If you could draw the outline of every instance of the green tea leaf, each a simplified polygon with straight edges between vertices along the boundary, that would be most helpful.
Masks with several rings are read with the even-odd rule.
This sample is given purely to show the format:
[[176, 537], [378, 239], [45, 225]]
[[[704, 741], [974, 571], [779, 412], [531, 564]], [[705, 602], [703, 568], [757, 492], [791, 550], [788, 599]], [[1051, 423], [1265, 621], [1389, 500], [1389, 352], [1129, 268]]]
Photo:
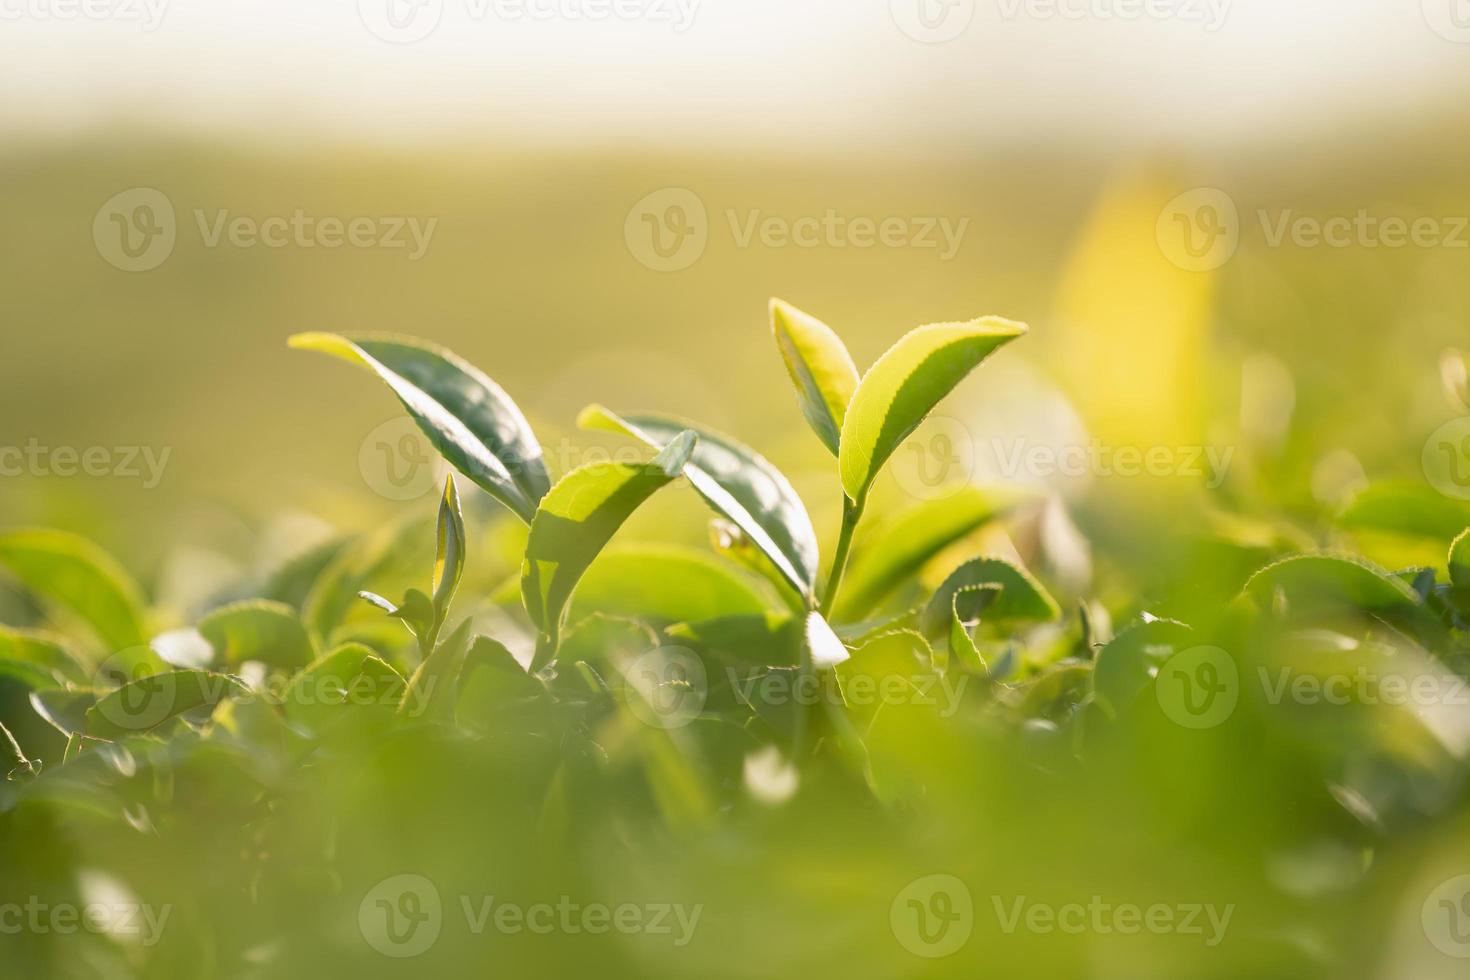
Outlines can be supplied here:
[[1174, 655], [1195, 643], [1191, 628], [1182, 623], [1164, 619], [1152, 619], [1139, 622], [1123, 630], [1098, 652], [1093, 672], [1093, 689], [1097, 697], [1115, 714], [1129, 709], [1141, 693], [1149, 687], [1158, 669]]
[[627, 434], [661, 450], [683, 431], [693, 431], [699, 438], [685, 473], [694, 488], [713, 509], [733, 522], [772, 562], [793, 587], [810, 601], [814, 593], [818, 562], [818, 549], [814, 528], [802, 502], [786, 478], [763, 457], [733, 439], [678, 420], [646, 414], [619, 416], [599, 405], [591, 405], [580, 414], [579, 425]]
[[916, 429], [939, 401], [992, 352], [1027, 331], [1023, 324], [995, 317], [987, 317], [964, 323], [943, 323], [919, 327], [904, 336], [867, 371], [854, 393], [841, 431], [839, 457], [842, 484], [848, 497], [860, 508], [877, 473], [906, 437]]
[[583, 574], [626, 519], [652, 494], [681, 475], [696, 445], [694, 432], [682, 432], [648, 464], [596, 463], [577, 468], [558, 482], [544, 498], [532, 522], [522, 574], [522, 598], [533, 623], [548, 637], [558, 635], [567, 603]]
[[232, 696], [249, 694], [248, 690], [237, 680], [226, 675], [199, 670], [179, 670], [152, 675], [133, 681], [102, 697], [86, 711], [84, 733], [89, 737], [113, 740], [146, 733], [183, 714], [214, 705]]
[[448, 350], [415, 339], [387, 337], [348, 337], [327, 333], [306, 333], [290, 337], [290, 347], [326, 353], [372, 370], [391, 388], [423, 432], [454, 467], [529, 523], [539, 502], [550, 486], [541, 448], [522, 413], [502, 389], [479, 370]]
[[4, 724], [0, 722], [0, 771], [5, 771], [7, 781], [23, 781], [33, 777], [40, 772], [40, 761], [27, 758], [20, 745], [11, 732]]
[[940, 636], [949, 628], [956, 594], [963, 588], [993, 584], [999, 588], [999, 595], [983, 610], [986, 621], [1004, 622], [1021, 621], [1055, 621], [1060, 615], [1060, 607], [1044, 588], [1025, 570], [1001, 558], [981, 557], [964, 563], [945, 579], [926, 607], [922, 622], [925, 634], [932, 638]]
[[222, 607], [211, 612], [199, 624], [198, 629], [214, 649], [221, 665], [235, 667], [247, 661], [258, 661], [271, 666], [295, 670], [311, 663], [316, 655], [314, 644], [305, 626], [289, 605], [263, 600], [249, 600]]
[[1470, 589], [1470, 529], [1466, 529], [1457, 536], [1452, 543], [1449, 554], [1448, 567], [1449, 574], [1452, 584], [1458, 589]]
[[92, 628], [107, 649], [116, 650], [145, 644], [144, 602], [140, 588], [112, 557], [86, 539], [60, 531], [36, 529], [0, 533], [0, 565], [8, 569], [27, 589], [45, 601], [74, 613]]
[[781, 300], [773, 298], [769, 304], [774, 338], [797, 393], [803, 415], [822, 442], [836, 457], [839, 453], [840, 435], [849, 404], [859, 382], [858, 372], [844, 344], [827, 325]]
[[1363, 559], [1345, 556], [1323, 554], [1294, 556], [1271, 564], [1254, 574], [1246, 584], [1244, 592], [1268, 609], [1279, 598], [1284, 599], [1292, 611], [1335, 609], [1348, 606], [1369, 612], [1389, 613], [1421, 609], [1420, 598], [1409, 585], [1389, 572]]
[[87, 711], [97, 703], [96, 695], [90, 690], [54, 689], [32, 691], [29, 697], [32, 707], [41, 718], [66, 735], [71, 736], [85, 731], [87, 726]]
[[808, 606], [808, 599], [796, 590], [766, 554], [756, 547], [738, 526], [731, 522], [715, 517], [710, 523], [710, 544], [717, 554], [759, 576], [774, 588], [784, 605], [794, 613], [800, 614], [805, 612]]
[[637, 543], [607, 548], [584, 574], [571, 605], [573, 619], [595, 612], [671, 623], [707, 619], [715, 616], [762, 613], [768, 605], [751, 581], [702, 551], [671, 545], [654, 545]]
[[75, 656], [61, 640], [39, 631], [21, 630], [0, 626], [0, 677], [9, 677], [35, 691], [68, 685], [84, 686], [90, 683], [89, 676]]
[[942, 550], [987, 523], [1010, 512], [1032, 497], [1014, 490], [965, 487], [949, 497], [922, 503], [901, 513], [879, 528], [855, 556], [834, 609], [833, 621], [850, 622], [865, 617], [896, 588]]
[[417, 668], [410, 679], [399, 712], [403, 716], [436, 721], [452, 721], [452, 714], [457, 697], [457, 686], [472, 640], [472, 620], [466, 619], [451, 635], [439, 642], [432, 652]]
[[287, 719], [316, 732], [340, 715], [344, 706], [380, 706], [394, 711], [402, 702], [406, 684], [403, 677], [368, 647], [350, 642], [339, 647], [315, 661], [295, 677], [285, 693], [283, 709]]
[[457, 486], [452, 475], [447, 480], [438, 515], [436, 557], [432, 582], [432, 597], [436, 626], [443, 623], [463, 575], [466, 549], [465, 529]]
[[1380, 482], [1366, 487], [1351, 501], [1338, 518], [1339, 525], [1356, 530], [1371, 530], [1442, 541], [1453, 537], [1470, 525], [1470, 502], [1449, 498], [1425, 483], [1395, 482]]
[[949, 608], [949, 651], [964, 671], [981, 675], [988, 675], [989, 667], [974, 640], [970, 630], [996, 603], [1004, 586], [992, 582], [981, 584], [968, 584], [960, 586], [950, 593]]

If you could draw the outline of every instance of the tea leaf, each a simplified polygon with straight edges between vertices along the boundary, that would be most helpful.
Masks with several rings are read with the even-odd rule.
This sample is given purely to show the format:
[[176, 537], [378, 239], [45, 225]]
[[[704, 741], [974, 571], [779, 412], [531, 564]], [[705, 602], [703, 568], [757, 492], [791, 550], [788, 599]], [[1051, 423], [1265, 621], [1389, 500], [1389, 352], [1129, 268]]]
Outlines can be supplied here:
[[233, 695], [249, 693], [238, 680], [225, 675], [198, 670], [177, 670], [153, 675], [133, 681], [102, 697], [86, 711], [84, 733], [89, 737], [113, 740], [148, 732], [185, 713], [215, 705]]
[[988, 522], [1006, 514], [1032, 498], [1028, 495], [1009, 489], [964, 487], [952, 496], [922, 503], [900, 514], [878, 529], [855, 557], [834, 610], [834, 621], [849, 622], [865, 617], [896, 588], [942, 550]]
[[713, 509], [733, 522], [772, 562], [792, 586], [810, 602], [814, 593], [818, 562], [818, 548], [814, 528], [802, 502], [786, 478], [763, 457], [733, 439], [681, 421], [653, 415], [620, 416], [599, 405], [591, 405], [580, 414], [580, 426], [624, 433], [660, 450], [683, 431], [693, 431], [699, 439], [685, 472], [692, 486]]
[[839, 456], [842, 484], [848, 496], [860, 509], [879, 470], [906, 437], [916, 429], [939, 401], [992, 352], [1027, 331], [1024, 324], [995, 317], [987, 317], [964, 323], [933, 324], [916, 328], [898, 341], [865, 374], [852, 397], [841, 432]]
[[71, 684], [81, 686], [89, 683], [88, 675], [71, 651], [59, 640], [39, 631], [21, 630], [0, 626], [0, 678], [9, 677], [34, 690], [42, 690]]
[[394, 706], [401, 704], [406, 683], [400, 674], [376, 655], [375, 651], [361, 644], [349, 643], [337, 648], [315, 661], [293, 679], [285, 694], [284, 713], [289, 720], [316, 731], [340, 712], [343, 705], [365, 702], [375, 705]]
[[840, 339], [826, 324], [774, 297], [769, 303], [774, 338], [792, 381], [796, 388], [800, 407], [807, 421], [822, 442], [835, 457], [839, 454], [840, 436], [848, 407], [859, 381], [858, 373], [850, 355]]
[[447, 480], [438, 515], [436, 557], [432, 581], [433, 603], [436, 627], [444, 622], [456, 591], [462, 578], [465, 564], [465, 529], [457, 487], [452, 475]]
[[107, 649], [118, 650], [145, 644], [144, 605], [141, 589], [111, 556], [86, 539], [60, 531], [39, 529], [13, 531], [0, 535], [0, 566], [4, 566], [31, 592], [43, 600], [70, 611], [91, 626]]
[[606, 549], [584, 575], [571, 604], [574, 619], [595, 612], [671, 623], [701, 620], [723, 615], [765, 613], [768, 604], [750, 581], [702, 551], [670, 545], [629, 544]]
[[289, 338], [290, 347], [326, 353], [372, 370], [390, 387], [422, 431], [454, 467], [529, 523], [539, 502], [550, 486], [539, 444], [520, 410], [498, 385], [472, 365], [445, 349], [410, 338], [378, 337], [348, 337], [327, 333], [304, 333]]
[[316, 655], [315, 647], [304, 625], [291, 607], [284, 604], [262, 600], [250, 600], [229, 605], [212, 611], [199, 624], [198, 629], [214, 649], [221, 665], [235, 667], [247, 661], [257, 661], [276, 667], [296, 669], [311, 663]]
[[955, 598], [961, 589], [992, 584], [999, 587], [999, 595], [983, 610], [986, 621], [1055, 621], [1060, 615], [1060, 608], [1053, 598], [1026, 570], [1000, 558], [982, 557], [964, 563], [946, 578], [927, 605], [923, 619], [924, 633], [931, 638], [941, 636], [949, 626]]
[[622, 524], [652, 494], [682, 474], [696, 445], [696, 434], [686, 431], [677, 436], [653, 461], [641, 464], [591, 463], [570, 472], [547, 493], [532, 522], [522, 574], [522, 597], [531, 619], [545, 637], [557, 637], [568, 600], [588, 567]]

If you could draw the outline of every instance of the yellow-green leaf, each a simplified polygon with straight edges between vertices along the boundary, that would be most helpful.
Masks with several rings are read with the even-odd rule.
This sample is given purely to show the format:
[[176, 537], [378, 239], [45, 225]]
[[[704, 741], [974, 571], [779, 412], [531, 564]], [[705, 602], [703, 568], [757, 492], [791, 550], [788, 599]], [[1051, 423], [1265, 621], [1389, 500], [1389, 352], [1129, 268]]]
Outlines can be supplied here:
[[778, 348], [796, 390], [803, 415], [824, 445], [836, 456], [839, 452], [840, 437], [847, 410], [859, 381], [858, 372], [847, 349], [838, 336], [825, 323], [774, 297], [770, 303], [772, 330]]
[[841, 432], [839, 458], [842, 483], [847, 496], [860, 506], [881, 467], [904, 440], [963, 378], [996, 349], [1026, 332], [1026, 325], [997, 317], [985, 317], [965, 323], [942, 323], [919, 327], [904, 336], [869, 369], [854, 392]]
[[568, 600], [583, 574], [616, 531], [647, 498], [681, 474], [694, 449], [697, 437], [691, 432], [683, 432], [648, 464], [594, 463], [575, 469], [558, 482], [542, 501], [532, 521], [522, 573], [522, 597], [530, 617], [545, 636], [557, 636]]
[[108, 554], [89, 541], [76, 535], [53, 530], [35, 529], [0, 533], [0, 563], [27, 589], [46, 602], [75, 614], [93, 629], [106, 648], [115, 651], [145, 644], [144, 605], [141, 590], [127, 572]]
[[922, 503], [901, 513], [879, 528], [855, 556], [834, 610], [833, 621], [849, 623], [865, 617], [895, 589], [943, 549], [986, 523], [1004, 515], [1032, 497], [1019, 491], [1001, 488], [964, 487], [951, 496]]

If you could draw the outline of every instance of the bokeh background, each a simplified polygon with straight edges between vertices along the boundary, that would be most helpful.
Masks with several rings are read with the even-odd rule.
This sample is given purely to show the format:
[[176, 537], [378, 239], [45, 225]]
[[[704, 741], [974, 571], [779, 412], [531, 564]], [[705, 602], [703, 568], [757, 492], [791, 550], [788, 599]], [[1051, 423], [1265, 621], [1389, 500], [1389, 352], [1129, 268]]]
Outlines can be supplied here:
[[[136, 572], [157, 605], [185, 622], [237, 583], [337, 532], [370, 529], [435, 503], [429, 465], [401, 452], [398, 406], [372, 381], [284, 344], [298, 330], [397, 331], [445, 343], [497, 379], [525, 409], [560, 474], [609, 443], [574, 426], [584, 404], [675, 411], [729, 432], [764, 451], [802, 490], [824, 539], [835, 531], [840, 495], [830, 460], [801, 422], [767, 326], [767, 299], [778, 295], [832, 324], [864, 367], [910, 326], [995, 313], [1030, 323], [1031, 334], [965, 383], [884, 477], [878, 493], [891, 504], [928, 496], [930, 467], [979, 482], [1018, 482], [1055, 491], [1068, 560], [1040, 571], [1063, 598], [1095, 594], [1121, 619], [1145, 608], [1187, 616], [1192, 596], [1225, 593], [1281, 545], [1350, 546], [1391, 567], [1444, 560], [1441, 530], [1467, 524], [1455, 487], [1427, 465], [1438, 428], [1466, 412], [1444, 393], [1444, 351], [1463, 344], [1470, 301], [1470, 10], [1462, 0], [1226, 0], [1190, 2], [951, 0], [712, 0], [633, 4], [637, 16], [594, 19], [580, 6], [362, 0], [109, 0], [86, 14], [58, 0], [0, 0], [0, 447], [45, 451], [0, 479], [0, 524], [57, 526], [92, 536]], [[964, 867], [1083, 895], [1093, 875], [1121, 880], [1159, 853], [1149, 827], [1181, 838], [1251, 791], [1284, 793], [1291, 767], [1226, 781], [1155, 745], [1187, 777], [1171, 805], [1155, 777], [1032, 800], [1025, 768], [986, 758], [991, 849]], [[1281, 902], [1345, 944], [1324, 955], [1299, 934], [1278, 937], [1286, 962], [1362, 967], [1400, 923], [1396, 886], [1331, 903], [1333, 874], [1355, 875], [1352, 852], [1300, 863], [1290, 818], [1255, 808], [1209, 854], [1211, 895], [1304, 879]], [[763, 924], [773, 948], [829, 956], [784, 914], [844, 890], [834, 842], [805, 869], [777, 849], [768, 873], [794, 898]], [[1029, 447], [1169, 448], [1175, 471], [1149, 477], [1007, 465]], [[1133, 827], [1112, 866], [1007, 865], [1032, 833], [1068, 839], [1065, 856], [1109, 849], [1068, 805], [1109, 800], [1102, 819]], [[1434, 508], [1415, 534], [1398, 506], [1345, 536], [1328, 521], [1372, 481]], [[623, 534], [697, 543], [706, 533], [699, 503], [667, 494]], [[1215, 966], [1269, 976], [1272, 906], [1257, 904], [1244, 952]], [[108, 449], [113, 473], [57, 476], [55, 452]], [[250, 229], [301, 214], [314, 230], [275, 246], [249, 242]], [[1085, 955], [1097, 976], [1153, 975], [1143, 960], [1110, 967], [1105, 943]], [[330, 247], [321, 223], [361, 220], [371, 242]], [[1286, 870], [1233, 864], [1267, 839], [1282, 846]], [[1230, 768], [1293, 745], [1262, 741], [1219, 750]], [[1428, 222], [1419, 241], [1385, 244], [1383, 221]], [[785, 830], [791, 841], [827, 832], [822, 813], [803, 811]], [[1414, 976], [1416, 953], [1385, 959], [1381, 976]], [[514, 546], [474, 552], [483, 580]], [[1380, 927], [1359, 937], [1333, 918], [1342, 910]], [[1221, 472], [1185, 472], [1208, 451], [1230, 462]], [[704, 855], [684, 870], [720, 876], [724, 856]], [[855, 819], [841, 840], [855, 848], [877, 829]], [[1097, 781], [1131, 772], [1125, 746]], [[1313, 239], [1310, 228], [1337, 220], [1346, 238]], [[1397, 885], [1421, 873], [1412, 857], [1391, 871]], [[1014, 961], [1057, 949], [1033, 937]], [[1144, 796], [1171, 810], [1152, 824]]]

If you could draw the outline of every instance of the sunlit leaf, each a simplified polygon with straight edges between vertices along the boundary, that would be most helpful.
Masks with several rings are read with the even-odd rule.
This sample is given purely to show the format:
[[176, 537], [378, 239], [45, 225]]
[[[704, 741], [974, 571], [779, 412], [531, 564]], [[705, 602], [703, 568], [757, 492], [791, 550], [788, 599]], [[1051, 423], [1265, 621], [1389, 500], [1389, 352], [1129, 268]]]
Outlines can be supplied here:
[[1001, 558], [983, 557], [966, 562], [945, 579], [926, 607], [923, 619], [924, 632], [931, 638], [943, 635], [949, 627], [956, 593], [963, 588], [986, 585], [997, 585], [1000, 590], [995, 599], [984, 610], [984, 620], [996, 622], [1035, 621], [1054, 622], [1060, 615], [1059, 606], [1046, 590], [1025, 570]]
[[769, 604], [751, 580], [702, 551], [671, 545], [629, 544], [607, 548], [584, 574], [570, 607], [574, 619], [593, 612], [641, 618], [661, 622], [682, 622], [722, 616], [765, 612]]
[[459, 494], [452, 474], [447, 479], [437, 518], [436, 555], [432, 581], [432, 600], [437, 625], [443, 623], [463, 575], [466, 555], [466, 535]]
[[916, 328], [898, 341], [864, 375], [851, 400], [841, 434], [839, 461], [843, 488], [850, 499], [861, 506], [878, 471], [908, 435], [914, 431], [939, 401], [992, 352], [1027, 331], [1023, 324], [995, 317], [987, 317], [964, 323], [941, 323]]
[[531, 619], [544, 635], [556, 636], [568, 602], [581, 577], [613, 535], [644, 500], [682, 474], [697, 442], [693, 432], [681, 433], [650, 462], [641, 464], [603, 463], [585, 465], [566, 475], [545, 497], [532, 522], [522, 574], [522, 597]]
[[770, 308], [773, 336], [797, 392], [800, 407], [806, 419], [821, 441], [835, 456], [839, 454], [840, 435], [849, 404], [859, 382], [858, 372], [844, 344], [830, 327], [813, 317], [778, 299], [772, 298]]
[[0, 564], [40, 599], [75, 614], [93, 629], [106, 648], [116, 651], [145, 643], [144, 602], [140, 588], [110, 555], [82, 537], [59, 531], [39, 529], [0, 533]]
[[1442, 543], [1458, 534], [1470, 524], [1470, 502], [1449, 498], [1425, 483], [1397, 482], [1382, 482], [1370, 485], [1357, 494], [1338, 517], [1340, 526], [1356, 530], [1373, 530], [1414, 537], [1428, 538]]
[[389, 337], [347, 337], [326, 333], [303, 333], [290, 338], [290, 346], [329, 354], [372, 370], [392, 389], [421, 430], [454, 467], [529, 523], [538, 503], [550, 486], [540, 447], [521, 411], [499, 386], [473, 366], [449, 351], [416, 339]]
[[814, 593], [819, 553], [815, 533], [803, 503], [785, 477], [759, 454], [729, 437], [674, 419], [644, 414], [620, 416], [597, 404], [583, 410], [578, 423], [584, 427], [619, 432], [636, 438], [661, 451], [683, 431], [693, 431], [699, 438], [685, 472], [691, 484], [713, 509], [736, 524], [755, 546], [765, 553], [791, 585], [809, 600]]
[[939, 552], [984, 524], [1008, 513], [1031, 498], [1014, 490], [965, 487], [948, 497], [919, 504], [881, 525], [862, 546], [855, 556], [834, 609], [834, 621], [848, 622], [865, 617], [885, 598]]

